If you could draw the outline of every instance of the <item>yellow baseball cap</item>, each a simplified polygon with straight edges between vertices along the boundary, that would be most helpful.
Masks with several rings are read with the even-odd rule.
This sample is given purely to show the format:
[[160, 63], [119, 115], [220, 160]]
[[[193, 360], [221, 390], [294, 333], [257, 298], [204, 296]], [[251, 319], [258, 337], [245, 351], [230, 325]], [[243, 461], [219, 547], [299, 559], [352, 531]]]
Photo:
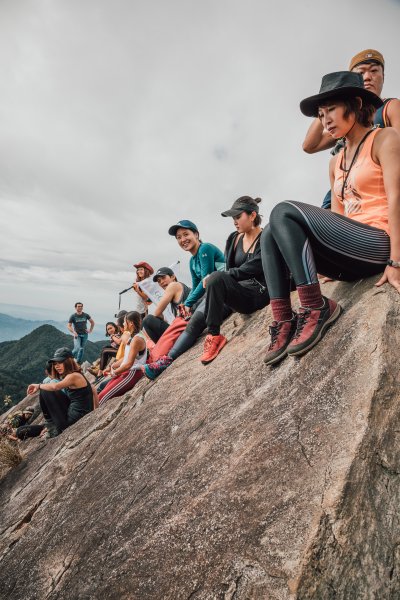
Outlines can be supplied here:
[[349, 69], [351, 71], [357, 66], [364, 63], [376, 62], [380, 64], [384, 68], [384, 58], [382, 54], [378, 51], [373, 49], [367, 49], [360, 52], [353, 57], [350, 62]]

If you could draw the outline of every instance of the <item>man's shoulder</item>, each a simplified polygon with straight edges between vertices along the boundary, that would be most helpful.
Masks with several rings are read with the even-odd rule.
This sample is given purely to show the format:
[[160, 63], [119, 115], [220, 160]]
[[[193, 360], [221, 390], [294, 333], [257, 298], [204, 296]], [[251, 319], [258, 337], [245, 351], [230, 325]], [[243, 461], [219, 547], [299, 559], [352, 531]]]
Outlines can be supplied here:
[[74, 313], [69, 317], [69, 321], [70, 323], [74, 321], [75, 319], [75, 313]]

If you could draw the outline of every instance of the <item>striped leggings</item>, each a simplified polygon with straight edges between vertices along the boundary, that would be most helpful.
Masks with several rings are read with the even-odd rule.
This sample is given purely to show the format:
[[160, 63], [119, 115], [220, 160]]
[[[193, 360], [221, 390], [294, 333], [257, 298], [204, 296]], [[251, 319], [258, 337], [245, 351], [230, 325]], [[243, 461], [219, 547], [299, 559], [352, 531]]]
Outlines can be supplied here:
[[125, 372], [116, 378], [112, 378], [110, 382], [106, 386], [99, 395], [99, 406], [103, 405], [106, 402], [110, 399], [115, 397], [124, 395], [126, 392], [130, 391], [141, 378], [143, 374], [141, 370], [131, 370]]
[[270, 217], [270, 223], [263, 231], [261, 239], [262, 262], [268, 288], [271, 298], [284, 298], [290, 295], [290, 273], [297, 287], [318, 282], [317, 273], [339, 280], [351, 281], [375, 275], [383, 271], [390, 256], [390, 238], [383, 230], [363, 224], [349, 218], [315, 206], [293, 201], [284, 201], [274, 207]]

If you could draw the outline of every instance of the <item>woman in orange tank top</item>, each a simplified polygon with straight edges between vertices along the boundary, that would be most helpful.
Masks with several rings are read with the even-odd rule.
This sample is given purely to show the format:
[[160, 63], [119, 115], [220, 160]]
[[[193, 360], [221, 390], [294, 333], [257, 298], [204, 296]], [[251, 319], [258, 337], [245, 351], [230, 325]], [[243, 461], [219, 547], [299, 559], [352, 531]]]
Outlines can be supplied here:
[[[332, 211], [307, 204], [291, 201], [282, 202], [272, 210], [269, 226], [264, 231], [261, 238], [263, 266], [270, 295], [272, 312], [275, 320], [270, 327], [271, 339], [264, 361], [268, 364], [277, 363], [287, 355], [300, 356], [304, 354], [320, 341], [326, 330], [341, 314], [342, 307], [333, 300], [322, 296], [316, 273], [339, 280], [350, 281], [383, 273], [376, 285], [380, 286], [388, 282], [400, 292], [400, 135], [390, 127], [380, 131], [372, 126], [375, 109], [382, 105], [382, 100], [370, 90], [365, 89], [362, 76], [358, 73], [344, 71], [329, 74], [323, 77], [319, 93], [300, 102], [300, 109], [306, 116], [319, 117], [324, 128], [334, 139], [345, 138], [345, 148], [331, 160], [330, 171], [332, 194]], [[292, 309], [290, 299], [290, 274], [293, 278], [298, 292], [301, 307], [297, 314]]]

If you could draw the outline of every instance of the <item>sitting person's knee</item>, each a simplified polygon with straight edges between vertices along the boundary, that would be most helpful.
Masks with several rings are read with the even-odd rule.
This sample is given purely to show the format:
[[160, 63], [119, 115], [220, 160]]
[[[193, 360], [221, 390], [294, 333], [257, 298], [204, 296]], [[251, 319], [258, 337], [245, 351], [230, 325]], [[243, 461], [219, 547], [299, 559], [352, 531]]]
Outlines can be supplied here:
[[[290, 212], [292, 208], [291, 204], [287, 201], [283, 201], [274, 206], [270, 214], [269, 227], [273, 230], [275, 226], [280, 226], [283, 218], [287, 217]], [[266, 231], [266, 227], [264, 231]]]
[[206, 282], [207, 280], [207, 288], [214, 285], [217, 285], [223, 280], [227, 277], [229, 277], [228, 273], [221, 271], [215, 271], [208, 276]]

